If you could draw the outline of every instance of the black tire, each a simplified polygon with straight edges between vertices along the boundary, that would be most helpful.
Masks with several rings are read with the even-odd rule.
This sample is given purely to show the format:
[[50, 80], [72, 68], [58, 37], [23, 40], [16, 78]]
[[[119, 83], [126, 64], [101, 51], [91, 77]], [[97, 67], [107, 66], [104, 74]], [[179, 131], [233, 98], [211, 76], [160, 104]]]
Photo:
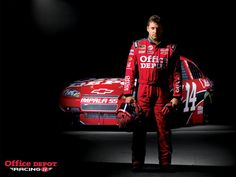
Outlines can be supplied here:
[[78, 130], [79, 128], [80, 121], [79, 120], [79, 113], [71, 113], [63, 112], [61, 116], [60, 117], [60, 130], [64, 131], [67, 130], [65, 131], [74, 130]]
[[71, 118], [71, 129], [74, 130], [78, 130], [80, 126], [79, 127], [80, 124], [79, 113], [72, 113]]
[[213, 113], [213, 94], [207, 91], [204, 96], [204, 100], [203, 113], [204, 124], [208, 124], [212, 123], [213, 119], [212, 121]]

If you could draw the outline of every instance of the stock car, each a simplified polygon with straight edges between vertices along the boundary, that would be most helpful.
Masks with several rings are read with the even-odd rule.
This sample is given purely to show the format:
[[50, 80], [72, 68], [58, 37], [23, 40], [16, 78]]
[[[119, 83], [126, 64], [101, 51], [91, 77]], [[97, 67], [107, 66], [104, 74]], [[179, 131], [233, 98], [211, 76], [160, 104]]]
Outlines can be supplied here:
[[[117, 117], [116, 115], [117, 111], [125, 99], [122, 99], [124, 83], [124, 78], [88, 78], [90, 79], [78, 80], [65, 87], [60, 96], [59, 101], [59, 106], [64, 115], [65, 125], [75, 127], [79, 125], [86, 126], [86, 125], [107, 126], [117, 126]], [[213, 83], [199, 68], [193, 61], [181, 55], [181, 65], [183, 82], [182, 87], [183, 93], [181, 109], [181, 114], [177, 120], [180, 126], [189, 126], [203, 124], [207, 122], [209, 118], [209, 109], [212, 104], [213, 88]]]

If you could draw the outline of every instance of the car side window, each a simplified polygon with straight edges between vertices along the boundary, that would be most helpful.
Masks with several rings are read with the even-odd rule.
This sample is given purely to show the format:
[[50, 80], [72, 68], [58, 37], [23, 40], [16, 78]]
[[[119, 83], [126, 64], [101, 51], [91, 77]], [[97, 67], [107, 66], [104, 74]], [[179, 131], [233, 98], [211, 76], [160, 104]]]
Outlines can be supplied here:
[[181, 61], [181, 66], [182, 76], [182, 80], [188, 80], [189, 79], [186, 71], [183, 64], [183, 61]]
[[188, 65], [194, 79], [198, 79], [203, 77], [203, 76], [201, 72], [199, 70], [193, 63], [189, 62], [188, 61]]

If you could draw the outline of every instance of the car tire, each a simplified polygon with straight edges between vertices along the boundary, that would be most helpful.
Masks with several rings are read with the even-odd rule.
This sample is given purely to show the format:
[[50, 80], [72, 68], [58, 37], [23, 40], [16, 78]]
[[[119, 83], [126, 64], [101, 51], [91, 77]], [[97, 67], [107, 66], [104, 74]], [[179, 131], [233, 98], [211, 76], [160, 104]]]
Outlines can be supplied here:
[[208, 124], [212, 122], [213, 104], [213, 97], [212, 93], [211, 93], [207, 91], [206, 91], [204, 95], [204, 99], [203, 114], [203, 119], [204, 123], [203, 121], [204, 124]]
[[71, 118], [71, 125], [70, 126], [72, 130], [78, 130], [79, 128], [80, 122], [79, 115], [80, 117], [79, 113], [72, 113]]
[[61, 116], [60, 117], [60, 122], [59, 124], [60, 130], [64, 131], [77, 130], [79, 129], [79, 113], [71, 113], [63, 112]]

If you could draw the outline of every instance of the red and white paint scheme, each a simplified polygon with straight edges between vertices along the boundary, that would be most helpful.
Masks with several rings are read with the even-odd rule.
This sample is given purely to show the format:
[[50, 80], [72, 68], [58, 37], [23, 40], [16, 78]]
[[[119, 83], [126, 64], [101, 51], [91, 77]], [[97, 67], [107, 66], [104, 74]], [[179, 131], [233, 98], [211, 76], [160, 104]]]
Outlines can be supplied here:
[[[63, 90], [59, 100], [59, 105], [64, 114], [68, 114], [71, 113], [77, 117], [81, 125], [112, 125], [117, 126], [116, 113], [124, 99], [122, 99], [124, 87], [124, 78], [91, 78], [86, 80], [79, 80], [72, 83]], [[188, 126], [193, 125], [204, 124], [205, 119], [207, 114], [206, 110], [209, 110], [205, 107], [211, 104], [213, 88], [213, 84], [211, 80], [203, 74], [203, 73], [193, 61], [185, 57], [181, 56], [181, 64], [183, 84], [182, 86], [183, 90], [182, 105], [182, 109], [181, 121], [183, 126]]]

